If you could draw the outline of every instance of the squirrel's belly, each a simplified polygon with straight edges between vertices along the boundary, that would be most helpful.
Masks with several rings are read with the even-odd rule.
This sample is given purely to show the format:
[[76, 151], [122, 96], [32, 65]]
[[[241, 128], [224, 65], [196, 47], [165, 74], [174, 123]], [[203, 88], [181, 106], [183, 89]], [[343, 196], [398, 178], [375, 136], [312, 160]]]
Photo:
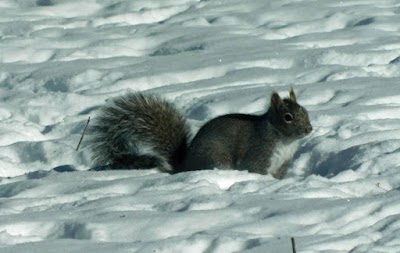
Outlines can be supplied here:
[[269, 167], [266, 169], [268, 173], [273, 175], [277, 174], [279, 170], [285, 162], [287, 162], [291, 160], [298, 147], [298, 142], [296, 141], [289, 144], [278, 143], [274, 149], [270, 159]]

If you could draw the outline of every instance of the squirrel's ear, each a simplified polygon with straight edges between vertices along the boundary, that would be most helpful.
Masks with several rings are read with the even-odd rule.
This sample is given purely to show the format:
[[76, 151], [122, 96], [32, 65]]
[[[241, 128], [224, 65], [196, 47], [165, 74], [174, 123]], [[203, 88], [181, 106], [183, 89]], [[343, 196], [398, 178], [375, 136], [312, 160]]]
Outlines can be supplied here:
[[283, 103], [283, 101], [277, 92], [274, 91], [271, 96], [271, 105], [270, 103], [271, 108], [278, 109], [280, 108]]
[[294, 91], [293, 86], [291, 86], [290, 93], [290, 99], [294, 102], [298, 101], [297, 100], [296, 95]]

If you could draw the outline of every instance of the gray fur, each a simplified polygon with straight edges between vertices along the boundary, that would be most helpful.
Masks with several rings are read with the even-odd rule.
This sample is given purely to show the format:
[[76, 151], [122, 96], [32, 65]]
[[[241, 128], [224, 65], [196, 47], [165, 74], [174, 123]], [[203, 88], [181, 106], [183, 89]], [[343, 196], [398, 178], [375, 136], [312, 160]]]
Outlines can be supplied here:
[[[189, 148], [185, 161], [184, 168], [191, 170], [210, 169], [218, 168], [228, 169], [245, 170], [261, 174], [271, 174], [276, 178], [282, 179], [287, 174], [287, 169], [294, 152], [293, 145], [301, 138], [309, 134], [312, 130], [307, 111], [296, 102], [296, 97], [292, 89], [289, 98], [282, 100], [276, 92], [272, 93], [270, 107], [266, 113], [260, 116], [243, 114], [230, 114], [215, 118], [204, 125], [199, 131], [193, 140]], [[293, 114], [293, 121], [290, 123], [286, 123], [284, 118], [287, 113]], [[289, 154], [279, 154], [279, 152], [289, 152]]]
[[95, 134], [91, 141], [91, 148], [95, 165], [111, 165], [113, 169], [124, 168], [156, 168], [171, 173], [192, 170], [215, 169], [228, 169], [245, 170], [261, 174], [269, 174], [280, 179], [284, 177], [296, 147], [295, 145], [298, 140], [309, 134], [312, 130], [307, 111], [297, 103], [295, 92], [291, 88], [289, 98], [281, 99], [276, 92], [272, 93], [270, 107], [264, 115], [230, 114], [215, 118], [204, 125], [196, 135], [189, 147], [187, 143], [190, 133], [185, 119], [172, 104], [154, 95], [139, 93], [132, 93], [113, 99], [111, 103], [102, 109], [93, 128]]
[[189, 127], [181, 113], [169, 102], [155, 95], [140, 93], [130, 93], [113, 99], [108, 105], [104, 106], [98, 115], [95, 123], [92, 129], [93, 136], [90, 141], [90, 146], [95, 166], [110, 165], [114, 168], [132, 168], [136, 169], [156, 167], [164, 171], [172, 172], [172, 167], [180, 167], [186, 152], [187, 142], [189, 135]]

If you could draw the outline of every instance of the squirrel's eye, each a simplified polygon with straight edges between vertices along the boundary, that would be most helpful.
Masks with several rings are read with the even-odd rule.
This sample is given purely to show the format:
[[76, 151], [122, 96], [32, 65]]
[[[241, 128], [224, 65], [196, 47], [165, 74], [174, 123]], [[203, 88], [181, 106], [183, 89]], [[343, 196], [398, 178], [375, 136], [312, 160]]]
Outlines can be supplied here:
[[284, 121], [287, 123], [292, 123], [293, 119], [293, 115], [290, 113], [285, 113], [284, 117]]

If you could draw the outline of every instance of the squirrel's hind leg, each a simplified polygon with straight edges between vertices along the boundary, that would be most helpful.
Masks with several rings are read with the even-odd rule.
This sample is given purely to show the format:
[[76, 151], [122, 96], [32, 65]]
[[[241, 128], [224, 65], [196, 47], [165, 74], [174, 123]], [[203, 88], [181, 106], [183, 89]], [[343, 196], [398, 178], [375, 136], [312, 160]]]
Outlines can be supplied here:
[[234, 159], [230, 153], [223, 150], [218, 150], [211, 149], [207, 150], [201, 150], [205, 152], [194, 153], [189, 155], [185, 163], [185, 171], [200, 170], [211, 170], [215, 169], [226, 170], [230, 170], [234, 169]]

